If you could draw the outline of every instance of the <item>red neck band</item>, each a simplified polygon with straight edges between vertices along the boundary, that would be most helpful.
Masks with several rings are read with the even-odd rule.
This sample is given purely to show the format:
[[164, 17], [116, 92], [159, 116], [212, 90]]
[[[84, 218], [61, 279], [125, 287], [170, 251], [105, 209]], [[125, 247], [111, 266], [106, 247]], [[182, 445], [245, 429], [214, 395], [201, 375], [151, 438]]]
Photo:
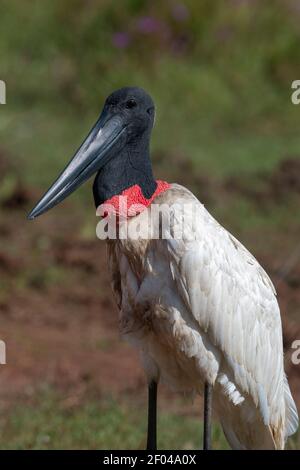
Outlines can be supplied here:
[[149, 199], [145, 198], [143, 194], [139, 185], [137, 184], [126, 189], [119, 195], [116, 195], [106, 201], [97, 208], [96, 214], [104, 217], [108, 215], [115, 214], [115, 215], [128, 218], [136, 215], [140, 213], [147, 208], [158, 195], [170, 188], [170, 184], [164, 181], [156, 180], [157, 187], [154, 193]]

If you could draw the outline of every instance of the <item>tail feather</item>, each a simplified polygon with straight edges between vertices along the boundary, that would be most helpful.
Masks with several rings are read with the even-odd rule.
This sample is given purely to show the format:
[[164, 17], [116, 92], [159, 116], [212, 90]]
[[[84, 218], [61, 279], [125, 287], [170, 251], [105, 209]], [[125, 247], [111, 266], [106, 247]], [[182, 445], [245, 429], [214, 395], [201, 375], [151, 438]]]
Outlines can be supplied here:
[[297, 430], [299, 423], [298, 413], [296, 407], [295, 403], [291, 394], [288, 382], [286, 376], [284, 378], [285, 407], [286, 420], [285, 435], [285, 439], [286, 439], [297, 431]]
[[249, 396], [241, 403], [235, 404], [227, 398], [226, 400], [223, 393], [216, 393], [216, 405], [217, 409], [225, 436], [232, 449], [244, 450], [257, 449], [283, 449], [286, 441], [288, 437], [295, 433], [298, 427], [298, 415], [295, 403], [292, 397], [286, 377], [284, 381], [285, 415], [285, 419], [284, 426], [280, 425], [277, 428], [264, 424], [258, 408], [257, 409]]
[[233, 450], [251, 450], [255, 449], [259, 450], [276, 449], [281, 448], [284, 446], [275, 442], [271, 428], [265, 425], [257, 408], [254, 413], [253, 405], [247, 397], [245, 401], [237, 405], [225, 399], [223, 394], [218, 401], [216, 399], [218, 412], [225, 437]]

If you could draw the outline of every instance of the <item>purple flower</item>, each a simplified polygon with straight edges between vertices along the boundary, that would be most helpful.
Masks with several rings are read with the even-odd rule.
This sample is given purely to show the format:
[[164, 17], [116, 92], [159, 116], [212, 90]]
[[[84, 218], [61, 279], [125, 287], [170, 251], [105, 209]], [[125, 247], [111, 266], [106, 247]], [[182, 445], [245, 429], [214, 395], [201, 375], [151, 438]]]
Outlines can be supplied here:
[[117, 32], [113, 34], [112, 41], [113, 45], [117, 48], [122, 49], [127, 48], [130, 42], [130, 37], [128, 33], [124, 32]]
[[174, 5], [172, 9], [172, 14], [175, 20], [181, 22], [181, 21], [185, 21], [188, 19], [189, 15], [189, 11], [187, 7], [182, 3], [178, 3]]
[[137, 19], [136, 26], [137, 30], [142, 33], [144, 34], [148, 34], [159, 31], [161, 25], [159, 21], [153, 17], [149, 16], [145, 16]]

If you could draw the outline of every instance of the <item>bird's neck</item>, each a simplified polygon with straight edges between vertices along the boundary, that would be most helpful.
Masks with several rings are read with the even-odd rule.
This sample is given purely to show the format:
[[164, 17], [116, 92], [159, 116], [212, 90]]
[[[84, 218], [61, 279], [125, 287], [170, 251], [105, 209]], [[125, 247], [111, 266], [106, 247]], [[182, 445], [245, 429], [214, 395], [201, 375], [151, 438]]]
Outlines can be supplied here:
[[127, 203], [126, 215], [128, 215], [132, 206], [148, 207], [156, 196], [169, 187], [168, 183], [154, 180], [150, 158], [149, 143], [144, 140], [133, 145], [125, 147], [120, 153], [111, 159], [106, 166], [99, 171], [94, 181], [93, 190], [95, 204], [97, 208], [104, 205], [111, 205], [119, 213], [121, 204]]
[[139, 186], [144, 197], [148, 199], [152, 196], [156, 189], [157, 185], [153, 175], [150, 158], [149, 145], [148, 139], [143, 139], [127, 146], [110, 160], [97, 174], [94, 182], [93, 189], [94, 199], [96, 207], [115, 196], [116, 195], [121, 195], [123, 191], [135, 185]]

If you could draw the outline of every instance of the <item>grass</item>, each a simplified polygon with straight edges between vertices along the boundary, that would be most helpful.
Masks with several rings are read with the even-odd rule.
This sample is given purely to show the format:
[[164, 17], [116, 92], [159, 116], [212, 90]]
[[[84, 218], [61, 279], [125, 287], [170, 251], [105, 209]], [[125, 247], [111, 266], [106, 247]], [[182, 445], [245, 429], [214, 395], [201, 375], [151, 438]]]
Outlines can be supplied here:
[[[137, 407], [131, 401], [125, 402], [121, 405], [112, 399], [93, 401], [70, 408], [60, 395], [49, 389], [39, 395], [34, 405], [17, 405], [14, 410], [0, 420], [1, 449], [145, 449], [146, 429], [146, 409]], [[160, 410], [158, 420], [158, 445], [160, 449], [197, 449], [202, 441], [202, 424], [199, 419], [189, 416], [181, 416], [171, 412], [167, 413]], [[228, 448], [222, 432], [216, 424], [213, 428], [213, 442], [215, 447], [224, 449]]]
[[[35, 403], [30, 405], [19, 404], [9, 413], [0, 418], [0, 449], [100, 449], [144, 449], [146, 440], [146, 409], [136, 405], [130, 400], [123, 400], [121, 404], [110, 397], [99, 401], [91, 400], [78, 406], [73, 404], [52, 389], [46, 388], [35, 397]], [[196, 417], [177, 414], [173, 411], [166, 412], [159, 408], [158, 415], [158, 446], [159, 450], [174, 449], [191, 450], [200, 448], [203, 436], [202, 422]], [[212, 448], [218, 450], [228, 450], [229, 448], [219, 424], [214, 423], [212, 430]], [[299, 433], [288, 441], [287, 449], [294, 449], [299, 448]]]

